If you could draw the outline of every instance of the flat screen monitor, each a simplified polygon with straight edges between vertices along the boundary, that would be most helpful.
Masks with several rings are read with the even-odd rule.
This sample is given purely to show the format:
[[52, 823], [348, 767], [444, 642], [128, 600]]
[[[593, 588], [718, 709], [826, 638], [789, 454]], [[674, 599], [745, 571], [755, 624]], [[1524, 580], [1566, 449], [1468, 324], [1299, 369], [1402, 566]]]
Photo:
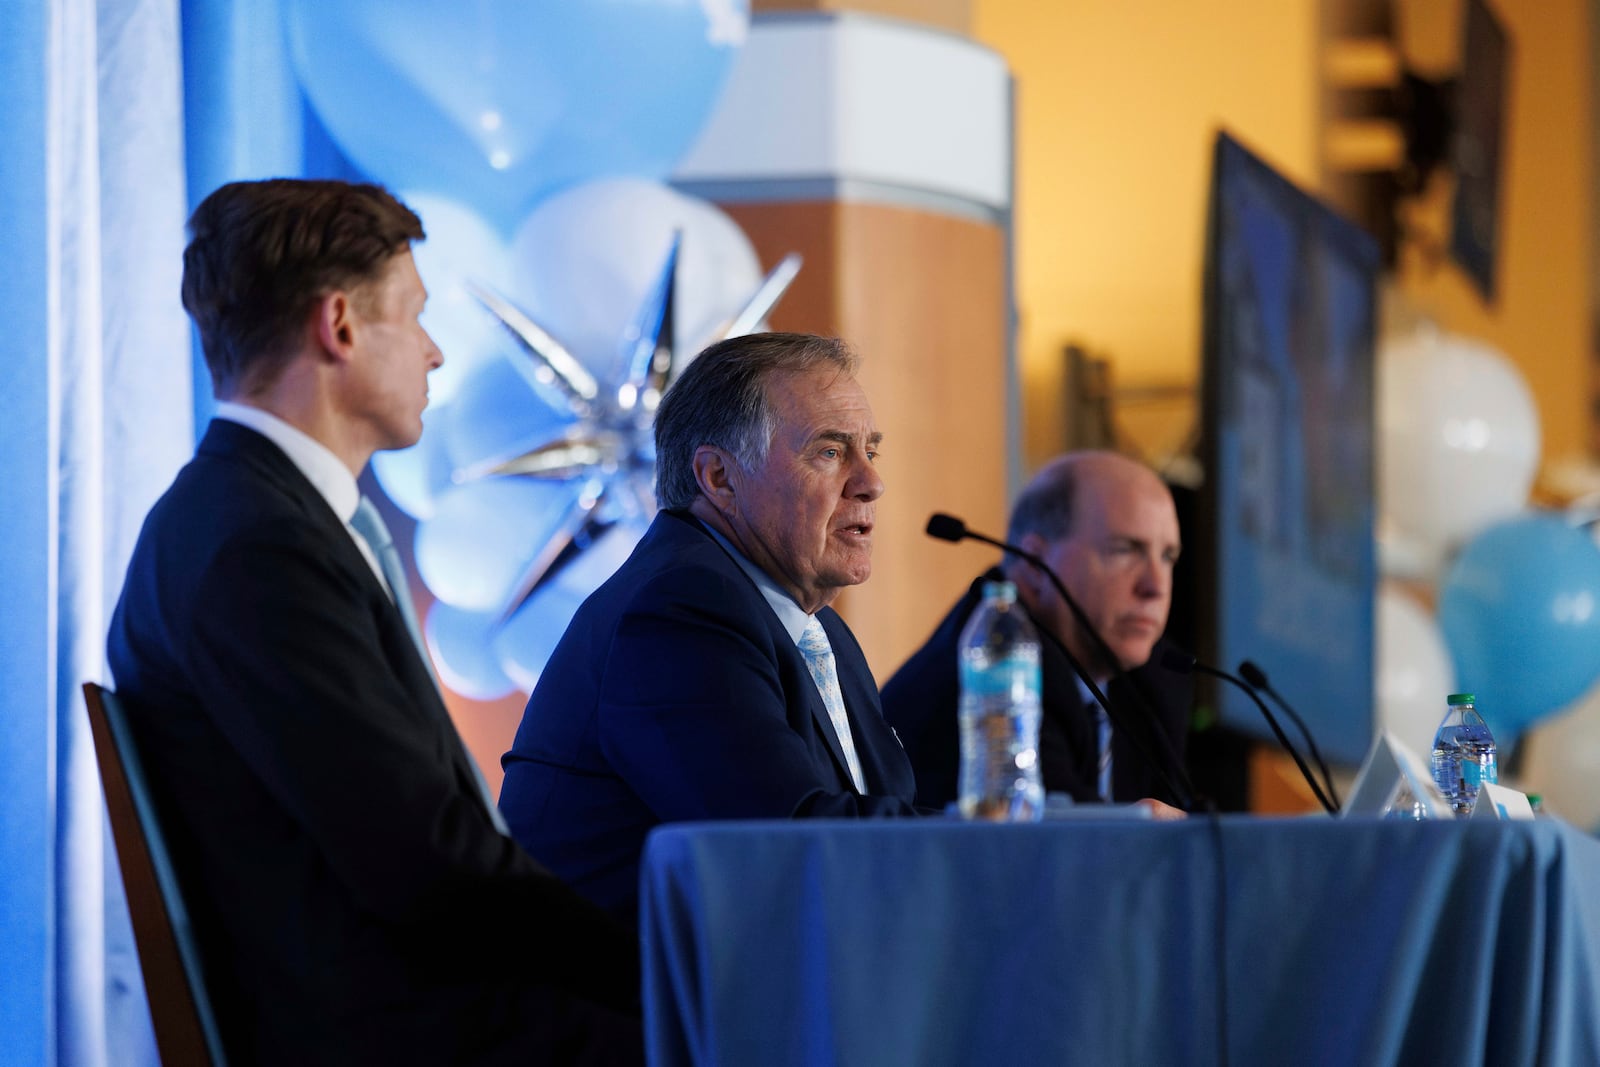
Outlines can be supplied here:
[[[1247, 659], [1258, 665], [1306, 722], [1328, 760], [1359, 764], [1372, 736], [1375, 584], [1374, 374], [1375, 292], [1380, 250], [1367, 234], [1291, 183], [1227, 134], [1218, 134], [1210, 199], [1205, 272], [1201, 447], [1205, 478], [1198, 500], [1198, 558], [1192, 560], [1197, 596], [1191, 626], [1201, 657], [1231, 672]], [[1243, 694], [1221, 685], [1213, 695], [1222, 724], [1246, 733], [1271, 737], [1259, 711]]]

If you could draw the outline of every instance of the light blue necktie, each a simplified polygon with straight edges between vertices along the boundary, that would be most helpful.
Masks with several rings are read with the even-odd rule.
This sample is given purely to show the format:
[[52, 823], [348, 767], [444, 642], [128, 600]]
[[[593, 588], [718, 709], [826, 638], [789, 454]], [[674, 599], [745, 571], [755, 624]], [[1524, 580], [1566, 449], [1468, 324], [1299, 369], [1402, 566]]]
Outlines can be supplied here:
[[1091, 702], [1097, 718], [1099, 751], [1098, 764], [1098, 790], [1102, 801], [1108, 803], [1112, 801], [1112, 728], [1106, 710], [1096, 702]]
[[843, 752], [852, 779], [859, 793], [866, 794], [863, 774], [853, 740], [837, 676], [834, 655], [822, 624], [813, 616], [808, 621], [798, 643], [810, 673], [821, 695]]
[[351, 521], [351, 525], [370, 547], [379, 564], [393, 601], [401, 613], [411, 637], [431, 675], [433, 668], [417, 618], [403, 564], [388, 528], [380, 512], [371, 499], [362, 495], [357, 510]]
[[[439, 684], [418, 623], [403, 564], [388, 528], [375, 504], [363, 494], [350, 524], [373, 551], [396, 607], [400, 612], [424, 665], [438, 688]], [[497, 807], [479, 768], [457, 733], [457, 740], [467, 764], [474, 776], [482, 799], [493, 824], [500, 833], [508, 835], [508, 827]]]

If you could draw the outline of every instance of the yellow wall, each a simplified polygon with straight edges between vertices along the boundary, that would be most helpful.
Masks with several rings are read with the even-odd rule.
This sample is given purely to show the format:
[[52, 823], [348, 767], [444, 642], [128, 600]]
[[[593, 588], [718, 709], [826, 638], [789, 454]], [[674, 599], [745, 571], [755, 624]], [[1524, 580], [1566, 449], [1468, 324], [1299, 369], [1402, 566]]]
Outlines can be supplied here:
[[[1024, 452], [1029, 467], [1062, 447], [1061, 348], [1072, 341], [1111, 359], [1118, 388], [1194, 383], [1199, 363], [1201, 261], [1210, 143], [1220, 123], [1298, 183], [1314, 190], [1318, 177], [1318, 0], [1082, 0], [1054, 5], [1028, 0], [973, 0], [973, 35], [1005, 56], [1017, 80], [1016, 292], [1024, 389]], [[1500, 267], [1503, 291], [1495, 306], [1485, 306], [1454, 266], [1408, 255], [1395, 284], [1409, 307], [1428, 313], [1447, 329], [1487, 339], [1505, 351], [1527, 376], [1540, 409], [1547, 462], [1583, 450], [1589, 437], [1591, 193], [1588, 0], [1490, 0], [1514, 41]], [[1460, 0], [1393, 0], [1401, 36], [1412, 61], [1437, 73], [1455, 67]], [[1122, 425], [1153, 460], [1181, 449], [1192, 426], [1193, 404], [1187, 401], [1156, 408], [1122, 407]], [[1440, 194], [1418, 218], [1439, 230], [1447, 200]]]
[[[1314, 0], [1100, 0], [1047, 5], [1030, 0], [976, 0], [973, 34], [1005, 56], [1017, 80], [1016, 282], [1024, 395], [1024, 453], [1029, 468], [1062, 447], [1060, 349], [1071, 340], [1112, 358], [1118, 387], [1194, 382], [1199, 362], [1201, 262], [1210, 153], [1214, 131], [1222, 124], [1292, 178], [1305, 184], [1316, 176], [1317, 87], [1314, 64], [1317, 18]], [[1142, 445], [1155, 454], [1182, 444], [1193, 411], [1183, 405], [1144, 430]]]

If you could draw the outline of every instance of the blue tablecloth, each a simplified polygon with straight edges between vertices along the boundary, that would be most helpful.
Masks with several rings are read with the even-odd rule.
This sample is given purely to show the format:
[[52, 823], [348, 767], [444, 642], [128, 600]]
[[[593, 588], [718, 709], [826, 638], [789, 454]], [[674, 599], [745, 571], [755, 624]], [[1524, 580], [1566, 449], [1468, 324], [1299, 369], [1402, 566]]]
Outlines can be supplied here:
[[1070, 822], [1001, 827], [940, 820], [686, 824], [658, 829], [647, 842], [641, 901], [647, 1046], [653, 1064], [796, 1065], [1181, 1064], [1600, 1064], [1600, 842], [1555, 821], [1510, 823], [1194, 817], [1182, 823]]

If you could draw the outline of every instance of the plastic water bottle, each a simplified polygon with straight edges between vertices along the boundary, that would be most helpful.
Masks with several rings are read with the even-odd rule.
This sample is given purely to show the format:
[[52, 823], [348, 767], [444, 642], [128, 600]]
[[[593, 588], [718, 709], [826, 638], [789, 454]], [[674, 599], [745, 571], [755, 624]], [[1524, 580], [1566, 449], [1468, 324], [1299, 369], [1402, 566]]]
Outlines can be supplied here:
[[1015, 584], [1007, 581], [985, 583], [984, 600], [962, 631], [959, 644], [961, 760], [958, 784], [960, 813], [964, 818], [1000, 821], [1036, 821], [1043, 815], [1044, 797], [1038, 762], [1038, 736], [1041, 712], [1040, 650], [1035, 630], [1018, 602]]
[[1447, 698], [1448, 710], [1436, 733], [1432, 754], [1431, 774], [1458, 817], [1471, 813], [1483, 783], [1498, 783], [1497, 764], [1497, 747], [1489, 728], [1476, 708], [1474, 694], [1452, 694]]

